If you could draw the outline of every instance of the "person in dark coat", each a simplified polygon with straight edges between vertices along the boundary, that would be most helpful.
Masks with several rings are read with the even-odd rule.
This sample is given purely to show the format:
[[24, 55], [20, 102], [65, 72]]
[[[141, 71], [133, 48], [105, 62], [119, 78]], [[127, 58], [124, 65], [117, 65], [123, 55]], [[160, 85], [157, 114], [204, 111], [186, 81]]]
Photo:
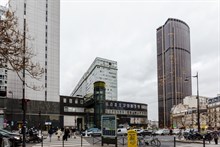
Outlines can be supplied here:
[[51, 127], [48, 132], [50, 140], [51, 143], [51, 136], [52, 138], [53, 131], [52, 127]]
[[3, 146], [3, 137], [1, 133], [0, 136], [0, 146]]
[[213, 139], [214, 137], [215, 144], [219, 144], [218, 143], [219, 134], [216, 128], [215, 130], [212, 134]]
[[62, 139], [67, 141], [70, 133], [68, 126], [67, 128], [65, 128], [63, 137], [64, 138]]

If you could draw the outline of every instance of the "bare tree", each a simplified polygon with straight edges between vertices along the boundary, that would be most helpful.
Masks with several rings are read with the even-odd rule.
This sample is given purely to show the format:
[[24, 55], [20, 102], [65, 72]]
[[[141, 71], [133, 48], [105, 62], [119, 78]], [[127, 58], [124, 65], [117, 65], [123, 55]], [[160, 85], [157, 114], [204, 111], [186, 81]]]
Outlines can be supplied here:
[[[8, 9], [4, 14], [3, 18], [0, 22], [0, 68], [5, 68], [5, 69], [14, 71], [18, 76], [21, 81], [23, 81], [22, 75], [22, 71], [25, 70], [25, 75], [38, 80], [43, 76], [44, 70], [40, 65], [39, 63], [35, 63], [32, 59], [35, 55], [32, 50], [32, 49], [24, 45], [24, 44], [26, 40], [30, 40], [30, 37], [26, 37], [23, 32], [19, 31], [18, 26], [18, 20], [15, 16], [13, 12]], [[29, 84], [25, 83], [26, 86], [35, 90], [37, 90], [37, 86], [30, 86]]]

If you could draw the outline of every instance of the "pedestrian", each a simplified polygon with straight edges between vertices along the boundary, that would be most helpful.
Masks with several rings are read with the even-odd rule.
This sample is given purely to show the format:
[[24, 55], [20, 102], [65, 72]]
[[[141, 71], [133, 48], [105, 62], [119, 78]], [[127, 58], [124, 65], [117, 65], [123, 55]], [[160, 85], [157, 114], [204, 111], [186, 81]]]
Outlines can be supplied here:
[[169, 135], [173, 135], [173, 131], [172, 128], [170, 128], [169, 133]]
[[212, 134], [213, 139], [214, 137], [215, 144], [219, 144], [218, 143], [219, 134], [216, 128], [215, 130]]
[[52, 138], [53, 131], [52, 127], [51, 127], [48, 132], [50, 140], [51, 143], [51, 136]]
[[0, 134], [0, 146], [3, 146], [3, 136], [4, 135]]
[[60, 135], [61, 137], [62, 133], [61, 129], [58, 129], [56, 133], [56, 134], [58, 138], [59, 141], [60, 139]]
[[70, 132], [68, 127], [67, 126], [64, 130], [63, 140], [66, 140], [67, 142], [69, 135]]
[[178, 135], [178, 139], [181, 140], [183, 135], [183, 130], [181, 128]]
[[74, 137], [75, 140], [76, 138], [76, 128], [72, 128], [72, 132]]

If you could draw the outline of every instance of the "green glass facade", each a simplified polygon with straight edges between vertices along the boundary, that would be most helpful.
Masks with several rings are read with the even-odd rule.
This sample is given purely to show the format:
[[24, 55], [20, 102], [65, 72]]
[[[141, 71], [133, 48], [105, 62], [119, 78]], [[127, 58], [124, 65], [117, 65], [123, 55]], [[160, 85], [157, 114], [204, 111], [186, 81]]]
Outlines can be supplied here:
[[99, 128], [101, 128], [101, 117], [105, 112], [105, 83], [101, 81], [98, 81], [94, 83], [94, 99], [95, 103], [94, 110], [94, 125]]

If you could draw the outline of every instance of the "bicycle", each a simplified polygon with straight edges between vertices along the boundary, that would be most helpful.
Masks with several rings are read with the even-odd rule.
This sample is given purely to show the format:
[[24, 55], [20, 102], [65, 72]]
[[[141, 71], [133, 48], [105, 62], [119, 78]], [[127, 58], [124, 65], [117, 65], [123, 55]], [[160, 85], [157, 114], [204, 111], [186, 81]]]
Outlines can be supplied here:
[[160, 143], [159, 139], [154, 136], [152, 136], [148, 138], [145, 137], [147, 136], [139, 136], [138, 139], [138, 147], [144, 147], [149, 145], [155, 147], [160, 147], [161, 145], [161, 141]]

